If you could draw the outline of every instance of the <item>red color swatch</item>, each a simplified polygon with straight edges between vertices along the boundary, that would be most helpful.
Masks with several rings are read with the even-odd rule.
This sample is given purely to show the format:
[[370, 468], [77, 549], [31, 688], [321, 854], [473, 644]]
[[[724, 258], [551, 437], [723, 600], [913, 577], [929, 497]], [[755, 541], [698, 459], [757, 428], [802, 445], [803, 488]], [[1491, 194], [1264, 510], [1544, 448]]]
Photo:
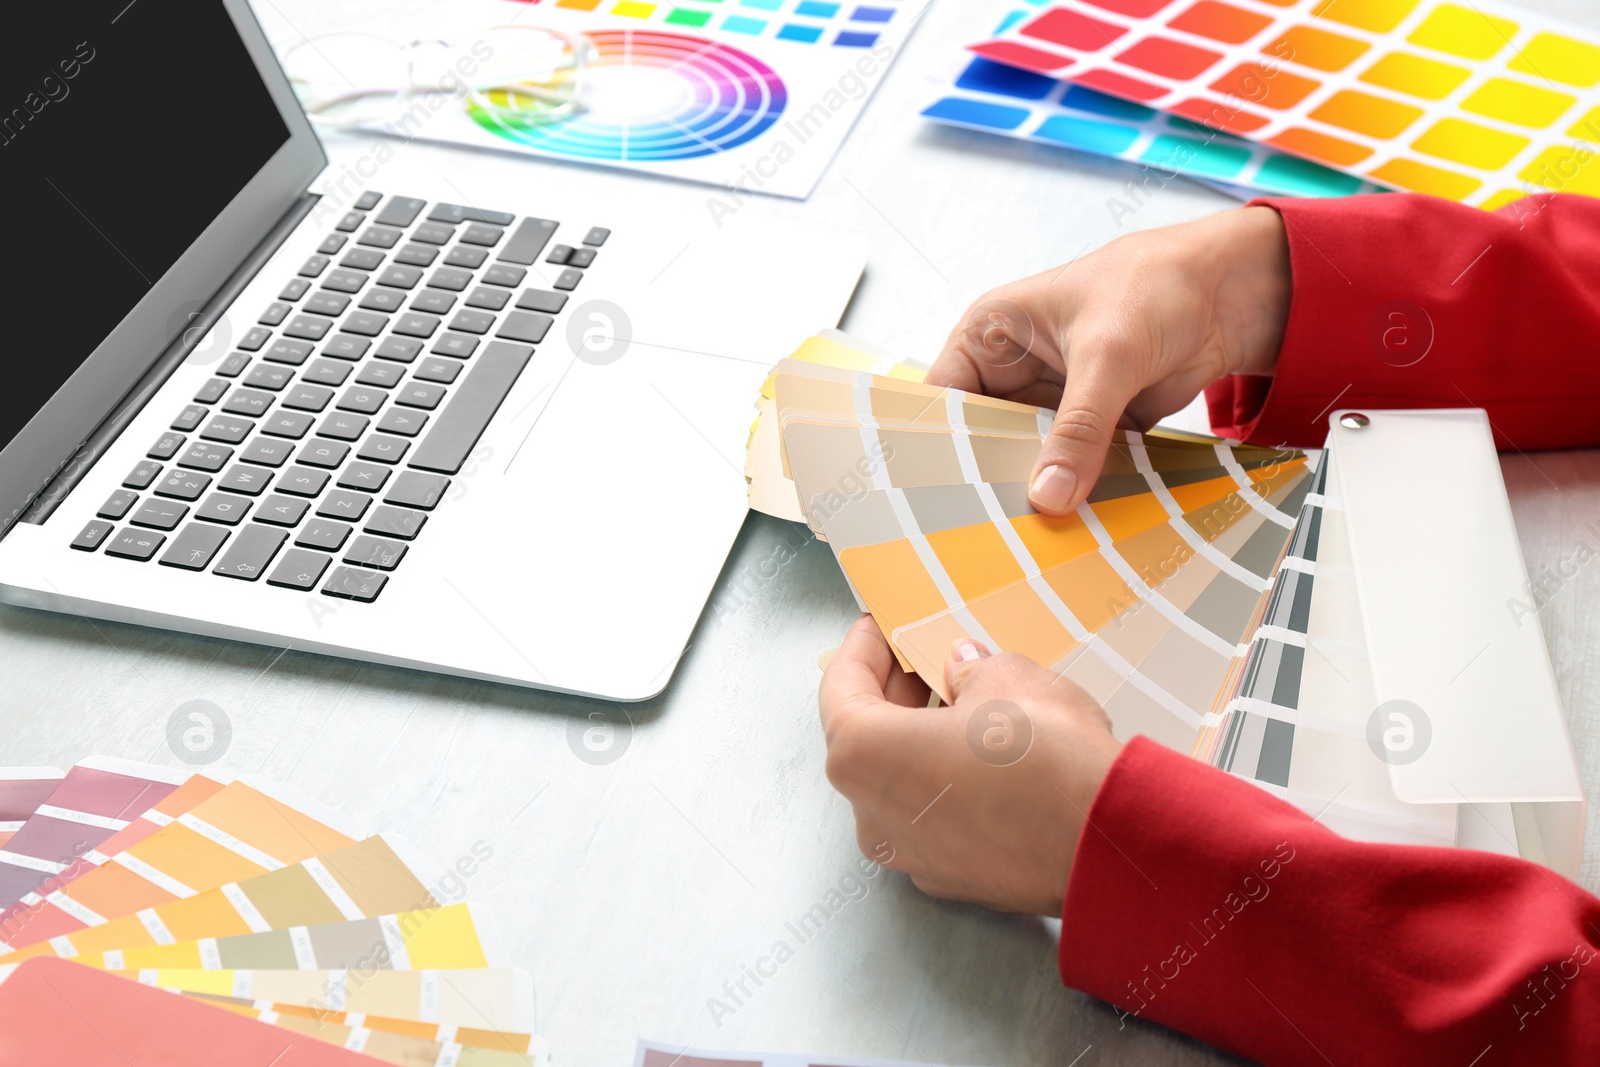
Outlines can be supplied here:
[[1181, 80], [1193, 80], [1222, 58], [1220, 53], [1159, 37], [1148, 37], [1137, 42], [1115, 57], [1119, 62], [1166, 77]]
[[1058, 44], [1071, 49], [1088, 52], [1103, 48], [1125, 33], [1125, 29], [1112, 23], [1097, 20], [1064, 8], [1053, 8], [1026, 24], [1021, 31], [1024, 35]]
[[1272, 22], [1271, 18], [1212, 0], [1201, 0], [1195, 5], [1171, 20], [1168, 25], [1172, 28], [1232, 44], [1244, 43]]
[[1155, 100], [1166, 94], [1168, 90], [1160, 86], [1148, 83], [1110, 71], [1102, 70], [1094, 70], [1072, 78], [1075, 83], [1112, 95], [1131, 100], [1146, 102]]
[[1073, 65], [1075, 60], [1008, 41], [988, 41], [970, 47], [971, 52], [1000, 63], [1042, 73], [1055, 73]]

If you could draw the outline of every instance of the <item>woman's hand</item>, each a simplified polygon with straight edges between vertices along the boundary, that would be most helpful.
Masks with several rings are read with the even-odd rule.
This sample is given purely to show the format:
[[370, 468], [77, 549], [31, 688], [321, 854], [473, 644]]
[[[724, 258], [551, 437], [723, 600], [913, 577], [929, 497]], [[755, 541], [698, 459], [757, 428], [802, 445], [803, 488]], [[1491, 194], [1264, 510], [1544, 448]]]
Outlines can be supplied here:
[[1076, 685], [1015, 654], [993, 656], [974, 642], [963, 640], [953, 648], [946, 672], [957, 699], [952, 706], [928, 708], [928, 688], [898, 667], [876, 624], [867, 615], [857, 622], [823, 675], [820, 698], [829, 779], [854, 806], [858, 843], [864, 853], [891, 868], [908, 872], [917, 886], [933, 896], [979, 903], [999, 910], [1057, 916], [1061, 911], [1074, 851], [1095, 793], [1120, 749], [1102, 709]]
[[1030, 497], [1038, 511], [1064, 515], [1084, 500], [1101, 470], [1113, 430], [1120, 425], [1143, 428], [1187, 405], [1203, 388], [1228, 375], [1271, 375], [1287, 318], [1290, 293], [1289, 256], [1283, 221], [1271, 207], [1251, 207], [1121, 238], [1065, 266], [992, 290], [970, 308], [928, 374], [928, 382], [1059, 409], [1031, 477]]

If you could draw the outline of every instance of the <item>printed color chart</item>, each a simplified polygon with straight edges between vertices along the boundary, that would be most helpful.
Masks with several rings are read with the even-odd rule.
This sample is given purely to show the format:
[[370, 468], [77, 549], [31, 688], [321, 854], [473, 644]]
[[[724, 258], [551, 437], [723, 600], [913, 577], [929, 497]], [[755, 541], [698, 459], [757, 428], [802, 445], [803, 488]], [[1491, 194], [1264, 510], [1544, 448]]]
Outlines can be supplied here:
[[1529, 11], [1489, 2], [1459, 4], [1428, 0], [1086, 0], [1047, 9], [972, 51], [1003, 64], [1057, 77], [1241, 135], [1380, 183], [1494, 209], [1531, 192], [1560, 191], [1600, 195], [1600, 168], [1587, 167], [1600, 136], [1600, 47], [1593, 35]]
[[747, 37], [764, 37], [802, 44], [841, 48], [869, 48], [878, 42], [888, 24], [916, 17], [921, 5], [906, 6], [905, 0], [866, 0], [859, 2], [828, 0], [692, 0], [657, 3], [646, 0], [516, 0], [565, 10], [597, 13], [622, 18], [654, 21], [691, 30], [710, 30]]

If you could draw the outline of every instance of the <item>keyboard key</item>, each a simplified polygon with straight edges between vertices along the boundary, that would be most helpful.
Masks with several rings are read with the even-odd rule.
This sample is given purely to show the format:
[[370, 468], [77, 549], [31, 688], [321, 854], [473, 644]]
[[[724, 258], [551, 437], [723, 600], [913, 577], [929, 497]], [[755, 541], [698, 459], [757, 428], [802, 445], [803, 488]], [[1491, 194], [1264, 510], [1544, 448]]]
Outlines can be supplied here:
[[311, 282], [306, 279], [297, 277], [290, 280], [279, 293], [278, 300], [293, 302], [299, 300], [311, 287]]
[[307, 301], [305, 307], [306, 311], [333, 317], [341, 314], [350, 303], [350, 296], [346, 294], [333, 292], [328, 290], [320, 290]]
[[486, 346], [461, 384], [455, 387], [451, 401], [434, 420], [434, 425], [410, 458], [409, 467], [449, 474], [457, 473], [532, 356], [533, 348], [494, 340]]
[[512, 340], [533, 344], [543, 340], [554, 320], [549, 315], [525, 311], [513, 311], [507, 315], [506, 320], [496, 332], [496, 336]]
[[431, 245], [440, 246], [448, 243], [456, 231], [453, 226], [431, 221], [418, 226], [412, 233], [413, 240]]
[[517, 308], [554, 315], [560, 313], [569, 298], [562, 293], [530, 288], [523, 291], [517, 301]]
[[386, 391], [364, 386], [351, 386], [340, 398], [337, 405], [339, 409], [364, 414], [375, 414], [389, 397]]
[[148, 451], [147, 456], [152, 459], [165, 460], [169, 459], [181, 449], [186, 442], [185, 435], [170, 431], [161, 435]]
[[311, 505], [307, 500], [274, 494], [267, 497], [258, 505], [252, 517], [255, 521], [288, 527], [297, 525]]
[[427, 283], [430, 286], [455, 292], [463, 291], [472, 281], [472, 275], [466, 271], [448, 267], [441, 267], [434, 271]]
[[313, 351], [313, 346], [303, 341], [280, 338], [271, 345], [264, 354], [263, 358], [269, 361], [294, 366], [302, 365]]
[[269, 326], [279, 325], [293, 310], [290, 304], [283, 302], [273, 302], [266, 308], [258, 319], [258, 323]]
[[349, 238], [341, 234], [335, 233], [327, 235], [317, 248], [317, 252], [326, 255], [332, 255], [338, 253], [345, 244]]
[[393, 571], [399, 565], [409, 547], [401, 542], [363, 535], [355, 538], [343, 555], [344, 562], [386, 571]]
[[596, 247], [602, 246], [610, 234], [610, 230], [603, 227], [592, 227], [583, 239], [583, 244]]
[[338, 440], [353, 441], [358, 440], [370, 424], [370, 420], [363, 415], [340, 412], [335, 412], [326, 417], [318, 428], [317, 433], [322, 436]]
[[181, 500], [192, 501], [198, 498], [211, 484], [212, 480], [208, 475], [189, 471], [174, 470], [153, 489], [156, 494]]
[[588, 248], [574, 249], [568, 258], [567, 265], [576, 268], [586, 268], [591, 266], [597, 254], [594, 249]]
[[230, 383], [225, 379], [217, 378], [212, 378], [197, 392], [193, 399], [196, 403], [205, 404], [210, 404], [221, 398], [230, 387]]
[[421, 338], [430, 337], [438, 328], [441, 321], [437, 316], [412, 312], [400, 315], [394, 327], [394, 333], [403, 335]]
[[257, 437], [251, 443], [239, 456], [241, 461], [274, 468], [281, 467], [288, 459], [294, 447], [291, 441], [265, 437]]
[[524, 268], [499, 264], [495, 264], [486, 271], [483, 280], [487, 284], [509, 288], [513, 288], [521, 283], [527, 273]]
[[464, 222], [479, 222], [499, 226], [509, 226], [515, 219], [515, 214], [447, 203], [438, 203], [430, 212], [428, 216], [431, 221], [453, 224]]
[[[376, 426], [379, 431], [408, 436], [416, 436], [426, 424], [429, 418], [428, 414], [399, 407], [391, 407]], [[459, 370], [459, 365], [450, 364]]]
[[71, 547], [83, 551], [95, 551], [106, 538], [113, 528], [113, 523], [96, 520], [90, 520], [70, 543]]
[[124, 479], [123, 486], [133, 489], [143, 489], [148, 487], [162, 471], [162, 464], [149, 460], [144, 460], [137, 464]]
[[418, 268], [399, 265], [391, 265], [382, 272], [376, 279], [378, 284], [408, 290], [414, 288], [424, 273]]
[[379, 434], [372, 434], [360, 447], [357, 452], [358, 458], [384, 463], [398, 463], [410, 446], [410, 441], [402, 438]]
[[330, 557], [320, 553], [294, 548], [287, 551], [267, 580], [269, 585], [308, 591], [315, 587], [317, 581], [332, 561]]
[[479, 343], [479, 338], [468, 334], [446, 332], [436, 341], [431, 350], [435, 354], [447, 355], [457, 359], [468, 359], [476, 349]]
[[311, 278], [318, 277], [331, 264], [328, 256], [321, 254], [312, 254], [304, 262], [297, 273], [302, 277]]
[[468, 306], [483, 308], [495, 311], [502, 310], [509, 299], [510, 294], [503, 289], [492, 288], [485, 286], [477, 286], [465, 300]]
[[419, 383], [414, 380], [396, 393], [396, 403], [407, 406], [430, 410], [437, 408], [445, 393], [444, 387], [429, 383]]
[[343, 269], [335, 269], [321, 282], [324, 287], [338, 292], [349, 293], [357, 292], [366, 282], [368, 275], [358, 271]]
[[375, 600], [387, 581], [387, 575], [340, 566], [333, 569], [322, 589], [323, 594], [340, 598], [366, 602]]
[[359, 489], [374, 493], [383, 487], [391, 473], [388, 468], [365, 462], [351, 462], [341, 473], [337, 483], [342, 488]]
[[214, 472], [221, 469], [233, 455], [233, 450], [217, 444], [202, 442], [196, 442], [183, 453], [178, 461], [181, 466], [208, 472]]
[[405, 507], [432, 510], [440, 502], [452, 481], [445, 476], [417, 471], [407, 470], [400, 472], [384, 497], [384, 503]]
[[570, 245], [558, 244], [551, 248], [550, 253], [546, 258], [547, 263], [558, 265], [566, 265], [574, 250]]
[[229, 536], [228, 530], [199, 523], [190, 523], [176, 537], [158, 562], [163, 565], [194, 571], [204, 570]]
[[289, 535], [282, 530], [251, 522], [242, 528], [219, 563], [214, 569], [213, 573], [233, 578], [250, 581], [258, 579]]
[[448, 384], [454, 382], [463, 366], [459, 363], [451, 360], [429, 357], [414, 371], [414, 378], [418, 380]]
[[248, 420], [218, 414], [208, 421], [201, 433], [203, 439], [221, 442], [225, 444], [239, 444], [255, 429], [255, 424]]
[[302, 381], [328, 386], [338, 386], [343, 384], [350, 372], [350, 363], [318, 358], [311, 363], [302, 374]]
[[378, 224], [403, 228], [409, 226], [428, 203], [422, 199], [400, 196], [392, 196], [374, 220]]
[[304, 465], [332, 469], [339, 467], [350, 451], [349, 445], [335, 440], [318, 437], [313, 437], [301, 449], [296, 458], [296, 462]]
[[383, 194], [377, 191], [367, 190], [360, 195], [354, 205], [356, 210], [364, 212], [372, 210], [381, 201]]
[[237, 525], [247, 516], [253, 503], [246, 498], [219, 493], [212, 493], [196, 512], [196, 518], [210, 522], [231, 526]]
[[352, 526], [334, 521], [313, 517], [299, 532], [295, 539], [296, 545], [337, 551], [353, 531]]
[[319, 341], [325, 336], [332, 325], [330, 320], [318, 316], [301, 314], [296, 315], [283, 330], [287, 335], [298, 338]]
[[138, 499], [138, 494], [128, 490], [116, 490], [110, 495], [97, 512], [98, 517], [112, 520], [121, 519]]
[[369, 310], [388, 313], [396, 312], [404, 305], [405, 297], [404, 292], [382, 287], [377, 287], [368, 292], [360, 302], [359, 307]]
[[187, 405], [171, 425], [171, 429], [187, 432], [193, 431], [197, 427], [205, 420], [209, 413], [208, 409], [197, 405]]
[[333, 390], [301, 382], [297, 384], [288, 391], [283, 400], [283, 406], [303, 411], [322, 412], [334, 395]]
[[359, 520], [366, 512], [372, 501], [372, 497], [358, 492], [350, 492], [339, 490], [332, 490], [318, 503], [316, 514], [320, 516], [354, 522]]
[[398, 384], [405, 372], [402, 366], [386, 362], [368, 361], [362, 368], [356, 379], [356, 384], [387, 388], [391, 388]]
[[559, 223], [551, 220], [528, 217], [521, 221], [506, 244], [497, 255], [497, 259], [505, 262], [526, 265], [534, 264], [557, 228]]
[[564, 269], [552, 284], [554, 288], [558, 290], [569, 291], [574, 290], [583, 277], [580, 271], [573, 269]]
[[335, 226], [336, 230], [345, 233], [353, 232], [361, 226], [365, 221], [366, 216], [361, 213], [352, 211], [345, 214]]
[[244, 333], [237, 343], [237, 347], [246, 351], [253, 352], [259, 350], [271, 336], [271, 330], [261, 326], [253, 326]]
[[427, 245], [407, 244], [395, 253], [394, 259], [398, 263], [421, 267], [426, 267], [431, 265], [438, 255], [438, 249]]
[[252, 417], [260, 417], [271, 405], [274, 398], [270, 393], [241, 387], [232, 394], [222, 408], [225, 412]]
[[[322, 349], [321, 355], [348, 360], [359, 360], [371, 346], [371, 338], [345, 333], [335, 334]], [[357, 314], [370, 314], [365, 311]]]
[[450, 292], [428, 288], [420, 292], [412, 302], [410, 306], [412, 310], [441, 315], [449, 311], [457, 298]]
[[397, 243], [403, 235], [400, 230], [387, 227], [374, 225], [364, 230], [358, 239], [359, 244], [373, 248], [390, 249]]
[[326, 471], [298, 466], [290, 466], [279, 478], [273, 488], [277, 492], [310, 497], [315, 497], [320, 494], [330, 479], [330, 474]]
[[381, 266], [385, 257], [383, 251], [369, 247], [351, 249], [341, 258], [340, 265], [353, 270], [368, 271], [374, 270]]
[[174, 529], [188, 513], [189, 509], [187, 505], [173, 501], [151, 498], [144, 503], [128, 520], [135, 525], [164, 530]]
[[367, 518], [364, 525], [365, 532], [395, 537], [408, 541], [414, 539], [426, 522], [427, 516], [419, 511], [383, 505], [378, 505]]
[[309, 413], [285, 410], [279, 410], [266, 418], [261, 425], [261, 432], [274, 436], [297, 440], [305, 435], [314, 420]]
[[249, 354], [242, 352], [233, 352], [217, 366], [216, 373], [219, 377], [236, 378], [248, 365], [251, 358]]
[[492, 312], [467, 309], [463, 309], [456, 314], [449, 325], [449, 329], [477, 335], [485, 334], [493, 326], [496, 315]]
[[504, 235], [504, 230], [496, 227], [479, 223], [474, 223], [463, 230], [460, 236], [460, 241], [465, 244], [486, 247], [492, 247], [498, 243]]
[[487, 250], [480, 248], [457, 245], [448, 252], [443, 262], [446, 266], [470, 269], [475, 269], [481, 266], [487, 258]]
[[422, 348], [422, 342], [416, 339], [391, 336], [380, 343], [374, 353], [377, 358], [403, 363], [409, 363], [415, 360]]
[[292, 379], [293, 370], [280, 365], [264, 363], [257, 366], [245, 377], [244, 384], [254, 388], [276, 391], [281, 390]]
[[136, 529], [129, 527], [119, 532], [106, 547], [107, 555], [138, 561], [147, 561], [158, 551], [166, 539], [165, 535], [153, 531]]
[[216, 486], [220, 489], [249, 496], [259, 496], [267, 487], [273, 476], [270, 470], [235, 464], [219, 480]]

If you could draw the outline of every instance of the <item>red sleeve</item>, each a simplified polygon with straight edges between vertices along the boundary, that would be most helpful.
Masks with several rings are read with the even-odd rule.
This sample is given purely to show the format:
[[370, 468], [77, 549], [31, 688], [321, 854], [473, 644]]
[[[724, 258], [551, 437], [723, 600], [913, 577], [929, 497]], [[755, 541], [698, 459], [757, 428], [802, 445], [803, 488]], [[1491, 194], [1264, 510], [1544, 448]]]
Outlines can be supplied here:
[[1487, 410], [1499, 447], [1529, 450], [1600, 444], [1600, 359], [1595, 359], [1593, 339], [1600, 334], [1600, 199], [1573, 195], [1529, 196], [1494, 213], [1416, 194], [1393, 193], [1327, 200], [1270, 198], [1253, 202], [1277, 209], [1286, 225], [1293, 280], [1290, 313], [1273, 378], [1228, 377], [1206, 390], [1210, 419], [1218, 435], [1276, 446], [1319, 447], [1325, 439], [1327, 412], [1340, 408], [1479, 407]]
[[1066, 983], [1110, 1002], [1124, 1015], [1162, 1023], [1263, 1063], [1412, 1064], [1600, 1063], [1600, 901], [1552, 872], [1526, 861], [1474, 851], [1358, 843], [1342, 838], [1253, 785], [1138, 737], [1125, 746], [1097, 795], [1078, 846], [1064, 908], [1059, 964]]

